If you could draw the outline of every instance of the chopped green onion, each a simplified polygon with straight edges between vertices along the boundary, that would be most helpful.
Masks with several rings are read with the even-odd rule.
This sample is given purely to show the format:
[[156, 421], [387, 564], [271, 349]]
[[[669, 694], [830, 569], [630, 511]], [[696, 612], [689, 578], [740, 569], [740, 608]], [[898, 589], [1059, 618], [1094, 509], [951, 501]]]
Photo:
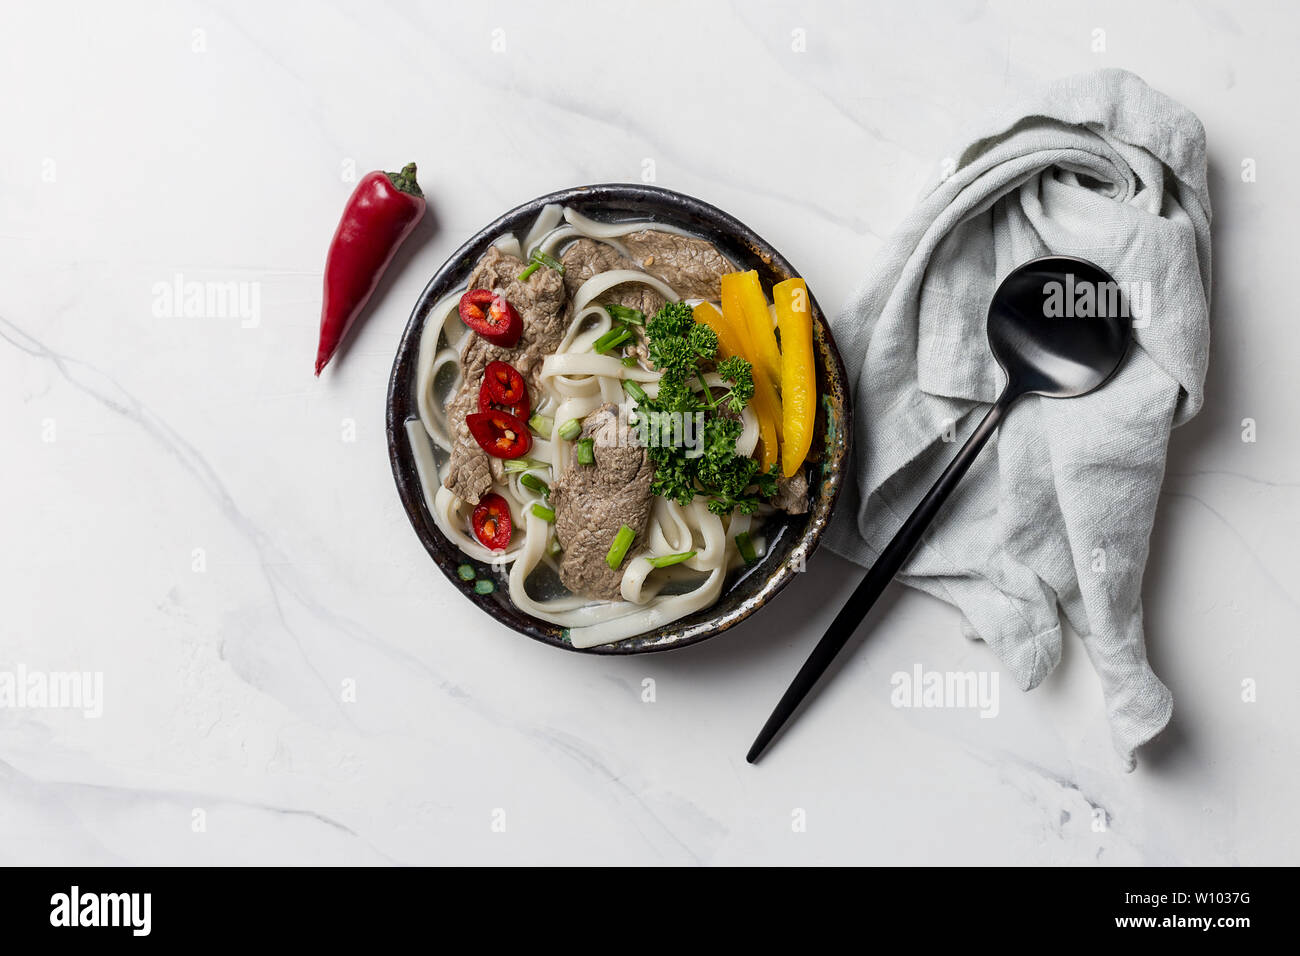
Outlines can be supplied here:
[[525, 281], [542, 266], [546, 266], [557, 271], [563, 276], [564, 266], [560, 261], [539, 249], [534, 249], [529, 258], [529, 263], [523, 272], [518, 275], [518, 281]]
[[526, 457], [511, 459], [505, 461], [503, 466], [505, 473], [510, 474], [546, 467], [548, 463]]
[[629, 355], [622, 358], [622, 364], [626, 367], [636, 367], [638, 363], [637, 357], [633, 355]]
[[558, 433], [559, 438], [563, 440], [572, 440], [578, 437], [582, 429], [582, 420], [575, 418], [567, 421], [560, 426]]
[[489, 579], [478, 579], [475, 583], [474, 588], [475, 592], [481, 595], [487, 595], [493, 593], [496, 589], [495, 583]]
[[558, 540], [558, 537], [553, 537], [548, 547], [548, 553], [552, 556], [556, 556], [562, 553], [563, 549]]
[[606, 557], [607, 565], [613, 570], [617, 570], [626, 556], [635, 536], [634, 530], [623, 523], [615, 536]]
[[643, 312], [637, 309], [616, 304], [608, 304], [604, 307], [612, 319], [631, 324], [644, 325], [646, 320]]
[[460, 579], [467, 582], [473, 580], [476, 576], [476, 571], [470, 564], [461, 564], [457, 570], [458, 575]]
[[734, 537], [739, 553], [746, 564], [754, 564], [758, 559], [756, 552], [748, 531], [744, 531]]
[[525, 487], [533, 491], [545, 496], [549, 495], [549, 485], [539, 477], [531, 473], [524, 473], [520, 479], [520, 483]]
[[531, 428], [542, 437], [549, 437], [553, 429], [554, 423], [552, 418], [535, 413], [530, 418], [528, 423]]
[[578, 464], [587, 466], [594, 465], [595, 461], [594, 454], [594, 438], [587, 438], [578, 442], [576, 450], [576, 457]]
[[622, 382], [623, 387], [634, 400], [639, 403], [644, 403], [648, 401], [648, 395], [639, 383], [631, 379], [627, 379]]
[[616, 326], [597, 339], [593, 347], [595, 352], [602, 354], [630, 339], [633, 335], [632, 331], [626, 326]]
[[653, 568], [665, 568], [686, 561], [695, 556], [697, 552], [694, 550], [675, 554], [652, 557], [647, 559]]
[[534, 515], [548, 522], [553, 522], [555, 519], [555, 510], [545, 506], [536, 501], [532, 506], [531, 510]]
[[537, 264], [544, 265], [558, 272], [563, 275], [565, 270], [564, 266], [559, 260], [538, 248], [533, 250], [530, 256], [530, 262]]

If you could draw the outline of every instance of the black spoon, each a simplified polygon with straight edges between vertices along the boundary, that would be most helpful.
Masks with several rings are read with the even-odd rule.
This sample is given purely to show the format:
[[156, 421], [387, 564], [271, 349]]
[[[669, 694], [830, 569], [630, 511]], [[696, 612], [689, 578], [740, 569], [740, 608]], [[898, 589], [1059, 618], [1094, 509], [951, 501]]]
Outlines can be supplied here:
[[796, 676], [747, 753], [747, 762], [754, 763], [856, 630], [862, 620], [920, 542], [925, 531], [1015, 401], [1028, 393], [1053, 398], [1079, 397], [1098, 388], [1114, 374], [1126, 354], [1131, 338], [1131, 321], [1119, 285], [1103, 270], [1088, 261], [1063, 255], [1033, 259], [1011, 272], [997, 289], [988, 310], [987, 333], [991, 350], [1008, 378], [1003, 392], [950, 464], [877, 559]]

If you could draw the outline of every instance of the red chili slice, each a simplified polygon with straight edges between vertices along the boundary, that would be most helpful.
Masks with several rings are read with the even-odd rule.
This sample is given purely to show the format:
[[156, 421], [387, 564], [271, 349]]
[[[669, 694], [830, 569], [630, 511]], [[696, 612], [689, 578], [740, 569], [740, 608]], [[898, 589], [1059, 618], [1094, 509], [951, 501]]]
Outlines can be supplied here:
[[476, 538], [487, 548], [494, 551], [506, 549], [512, 534], [512, 519], [508, 504], [501, 495], [494, 493], [484, 494], [471, 514], [471, 523]]
[[476, 289], [467, 292], [461, 297], [458, 308], [460, 318], [469, 327], [489, 342], [507, 348], [514, 348], [524, 330], [522, 320], [515, 308], [502, 296], [487, 289]]
[[[529, 406], [529, 395], [523, 376], [515, 368], [503, 361], [498, 360], [488, 363], [484, 373], [484, 382], [490, 392], [493, 401], [503, 406], [522, 406], [527, 410]], [[526, 411], [517, 417], [528, 418]]]
[[484, 380], [480, 388], [478, 404], [479, 411], [484, 413], [496, 410], [503, 410], [526, 422], [529, 418], [531, 407], [528, 390], [521, 373], [505, 362], [497, 360], [489, 363], [484, 372]]
[[479, 411], [484, 413], [496, 410], [504, 411], [526, 422], [529, 416], [530, 407], [527, 400], [521, 405], [499, 405], [491, 394], [486, 381], [480, 388], [478, 403]]
[[466, 423], [475, 440], [489, 454], [500, 459], [514, 459], [526, 454], [531, 449], [532, 439], [525, 423], [510, 413], [497, 410], [466, 415]]

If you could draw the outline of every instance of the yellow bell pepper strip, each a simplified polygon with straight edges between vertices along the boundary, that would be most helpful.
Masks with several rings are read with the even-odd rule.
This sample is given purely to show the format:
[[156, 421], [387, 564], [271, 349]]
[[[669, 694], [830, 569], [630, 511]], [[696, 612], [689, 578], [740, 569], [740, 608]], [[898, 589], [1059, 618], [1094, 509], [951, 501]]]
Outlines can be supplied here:
[[726, 323], [732, 330], [742, 350], [739, 354], [747, 357], [753, 354], [753, 346], [749, 339], [748, 327], [744, 317], [740, 279], [741, 273], [734, 273], [721, 276], [721, 298], [722, 314], [725, 318]]
[[[766, 401], [775, 396], [759, 397], [757, 369], [755, 372], [755, 394], [753, 406], [758, 423], [761, 448], [760, 468], [766, 474], [778, 460], [778, 439], [776, 425], [777, 417], [766, 405]], [[717, 334], [719, 345], [719, 359], [737, 355], [745, 357], [744, 346], [739, 334], [709, 302], [701, 302], [692, 309], [695, 320], [707, 325]]]
[[720, 359], [735, 355], [745, 356], [745, 342], [710, 302], [701, 302], [692, 309], [695, 321], [708, 325], [717, 335], [720, 348]]
[[752, 351], [747, 356], [754, 365], [760, 365], [778, 391], [782, 387], [780, 355], [767, 298], [764, 294], [756, 270], [740, 273], [736, 284]]
[[[779, 440], [782, 427], [781, 405], [775, 379], [770, 375], [768, 369], [758, 357], [759, 349], [754, 343], [751, 329], [746, 317], [743, 301], [745, 296], [746, 273], [733, 273], [721, 277], [722, 320], [732, 328], [743, 349], [741, 353], [752, 364], [755, 387], [755, 411], [765, 410], [772, 416]], [[768, 334], [775, 348], [775, 338], [770, 331], [770, 315]], [[766, 312], [766, 300], [759, 291], [759, 295], [763, 300], [763, 308]], [[757, 272], [752, 272], [755, 282], [757, 286]], [[776, 360], [779, 367], [779, 352]]]
[[788, 478], [795, 474], [805, 461], [811, 444], [817, 405], [816, 383], [810, 303], [804, 279], [793, 278], [776, 284], [772, 289], [781, 340], [783, 433], [781, 461], [781, 474]]

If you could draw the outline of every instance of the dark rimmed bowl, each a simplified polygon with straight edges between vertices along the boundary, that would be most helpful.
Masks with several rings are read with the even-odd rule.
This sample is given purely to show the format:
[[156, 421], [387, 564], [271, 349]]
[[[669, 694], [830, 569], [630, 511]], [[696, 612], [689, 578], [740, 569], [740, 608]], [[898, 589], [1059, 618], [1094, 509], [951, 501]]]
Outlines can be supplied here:
[[[427, 508], [404, 424], [418, 415], [415, 385], [419, 341], [428, 313], [439, 300], [466, 283], [473, 266], [496, 238], [508, 232], [522, 236], [545, 205], [552, 203], [569, 206], [597, 220], [645, 220], [676, 225], [710, 241], [742, 269], [756, 269], [765, 288], [799, 274], [784, 257], [749, 228], [721, 210], [692, 197], [658, 187], [634, 184], [603, 184], [557, 191], [516, 207], [479, 231], [442, 265], [421, 293], [398, 348], [388, 392], [387, 427], [390, 459], [399, 495], [420, 541], [455, 588], [501, 623], [544, 643], [575, 651], [564, 629], [524, 613], [510, 602], [503, 572], [469, 559], [439, 531]], [[768, 551], [756, 565], [732, 573], [715, 605], [654, 630], [610, 644], [580, 650], [602, 654], [631, 654], [688, 646], [722, 632], [764, 607], [801, 570], [815, 549], [835, 507], [844, 476], [852, 425], [847, 376], [823, 314], [814, 297], [812, 301], [819, 408], [808, 468], [811, 506], [805, 515], [773, 514], [763, 525]], [[479, 578], [492, 578], [498, 585], [494, 593], [482, 595], [459, 577], [458, 568], [466, 563], [476, 568]]]

